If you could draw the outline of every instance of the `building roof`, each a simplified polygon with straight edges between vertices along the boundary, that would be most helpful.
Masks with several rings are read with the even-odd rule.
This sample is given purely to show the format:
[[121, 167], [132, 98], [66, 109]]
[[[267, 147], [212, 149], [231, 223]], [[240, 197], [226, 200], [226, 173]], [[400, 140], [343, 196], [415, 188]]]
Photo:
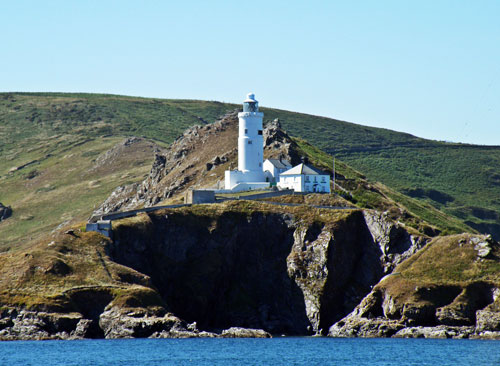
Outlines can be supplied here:
[[308, 165], [302, 163], [280, 174], [281, 175], [328, 175], [328, 174]]
[[288, 160], [282, 159], [265, 159], [268, 160], [275, 168], [280, 169], [288, 169], [292, 166], [290, 162]]

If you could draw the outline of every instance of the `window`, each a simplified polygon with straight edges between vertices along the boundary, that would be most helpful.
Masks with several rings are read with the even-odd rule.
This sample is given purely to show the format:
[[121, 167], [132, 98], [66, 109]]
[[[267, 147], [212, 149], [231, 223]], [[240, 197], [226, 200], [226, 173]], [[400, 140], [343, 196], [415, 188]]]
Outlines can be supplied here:
[[305, 176], [305, 182], [309, 182], [310, 180], [309, 176]]
[[326, 178], [324, 175], [322, 178], [322, 182], [325, 183], [326, 182]]
[[317, 178], [318, 177], [314, 176], [314, 182], [317, 182]]
[[262, 130], [258, 130], [258, 135], [262, 135], [263, 133], [263, 131]]
[[262, 163], [259, 162], [259, 167], [262, 167]]
[[248, 140], [248, 143], [249, 145], [252, 144], [252, 140]]
[[248, 134], [248, 129], [245, 129], [244, 132], [246, 134]]

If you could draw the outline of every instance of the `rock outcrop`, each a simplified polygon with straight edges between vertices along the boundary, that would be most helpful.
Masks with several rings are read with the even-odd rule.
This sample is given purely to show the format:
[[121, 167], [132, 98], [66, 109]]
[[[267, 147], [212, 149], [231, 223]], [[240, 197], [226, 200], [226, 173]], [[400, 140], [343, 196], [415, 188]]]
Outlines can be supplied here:
[[152, 312], [142, 308], [122, 308], [114, 306], [110, 306], [100, 315], [98, 321], [84, 318], [81, 313], [64, 313], [31, 311], [13, 308], [4, 309], [0, 315], [0, 340], [68, 340], [90, 338], [120, 339], [125, 338], [242, 338], [270, 338], [271, 334], [261, 329], [253, 329], [234, 327], [217, 332], [209, 332], [197, 330], [196, 323], [188, 324], [172, 314], [160, 309]]
[[404, 227], [390, 219], [387, 212], [381, 212], [374, 210], [364, 210], [363, 213], [366, 223], [373, 240], [379, 247], [382, 254], [381, 258], [384, 268], [384, 274], [391, 273], [394, 267], [414, 254], [426, 244], [428, 239], [421, 235], [410, 235]]
[[4, 206], [1, 202], [0, 204], [0, 222], [8, 218], [12, 215], [12, 210], [10, 206]]
[[[405, 262], [392, 273], [384, 278], [361, 302], [350, 314], [329, 328], [329, 335], [333, 337], [392, 337], [459, 338], [500, 338], [500, 318], [498, 314], [500, 291], [497, 283], [486, 280], [491, 269], [496, 267], [499, 245], [488, 236], [464, 236], [458, 237], [436, 239], [425, 252], [411, 263]], [[424, 268], [422, 273], [423, 262], [433, 267], [432, 261], [441, 263], [432, 281], [425, 280], [429, 275]], [[469, 270], [468, 281], [453, 281], [453, 271]], [[450, 261], [444, 256], [460, 256]], [[454, 248], [454, 253], [447, 249]], [[441, 281], [438, 276], [445, 276]]]
[[[220, 179], [224, 175], [224, 171], [237, 166], [237, 148], [238, 126], [237, 110], [226, 115], [215, 123], [190, 127], [166, 149], [155, 154], [151, 170], [143, 182], [117, 187], [98, 209], [93, 213], [93, 217], [98, 217], [110, 212], [133, 209], [140, 206], [149, 207], [180, 193], [191, 187], [218, 188], [222, 183]], [[295, 164], [300, 163], [300, 156], [296, 145], [282, 128], [278, 119], [266, 124], [263, 134], [265, 144], [264, 149], [265, 158], [284, 158]], [[99, 158], [96, 166], [101, 165], [112, 157], [121, 149], [121, 145]], [[128, 139], [124, 143], [136, 143], [135, 139]]]
[[[109, 248], [109, 255], [115, 261], [148, 275], [174, 314], [188, 322], [196, 322], [201, 329], [208, 330], [236, 327], [262, 329], [272, 334], [302, 335], [307, 334], [325, 334], [333, 323], [349, 313], [382, 277], [389, 262], [374, 239], [361, 210], [330, 211], [323, 214], [338, 218], [333, 222], [305, 223], [291, 213], [276, 213], [259, 210], [257, 205], [251, 214], [234, 209], [241, 203], [230, 203], [223, 213], [207, 213], [198, 218], [192, 214], [151, 214], [143, 217], [147, 224], [138, 227], [118, 226], [115, 230], [114, 242]], [[390, 238], [385, 242], [387, 250], [402, 256], [408, 248], [401, 240], [410, 240], [409, 234]]]
[[267, 337], [271, 334], [300, 335], [328, 335], [336, 337], [393, 337], [500, 338], [500, 288], [496, 275], [500, 246], [489, 237], [469, 235], [441, 236], [425, 244], [428, 239], [411, 234], [384, 214], [369, 210], [349, 209], [337, 210], [300, 206], [289, 207], [249, 201], [230, 201], [223, 203], [161, 210], [115, 223], [113, 241], [92, 233], [83, 233], [76, 230], [48, 244], [47, 260], [41, 262], [38, 255], [20, 253], [14, 263], [0, 269], [24, 268], [18, 278], [22, 286], [29, 285], [30, 279], [59, 286], [82, 280], [78, 268], [83, 265], [94, 270], [84, 281], [99, 281], [95, 286], [73, 287], [53, 295], [30, 308], [13, 303], [26, 298], [27, 289], [12, 287], [6, 292], [0, 292], [4, 306], [0, 316], [0, 339], [57, 339], [150, 337], [154, 338], [219, 337]]
[[195, 329], [188, 329], [187, 324], [171, 313], [167, 313], [161, 308], [154, 311], [149, 311], [143, 308], [123, 308], [114, 306], [110, 306], [99, 316], [99, 325], [107, 339], [120, 338], [146, 338], [148, 337], [159, 338], [161, 333], [163, 338], [179, 338], [192, 337], [199, 332]]
[[72, 339], [89, 337], [89, 321], [85, 321], [80, 313], [54, 313], [30, 311], [12, 308], [6, 308], [0, 314], [0, 340], [19, 340], [62, 339]]

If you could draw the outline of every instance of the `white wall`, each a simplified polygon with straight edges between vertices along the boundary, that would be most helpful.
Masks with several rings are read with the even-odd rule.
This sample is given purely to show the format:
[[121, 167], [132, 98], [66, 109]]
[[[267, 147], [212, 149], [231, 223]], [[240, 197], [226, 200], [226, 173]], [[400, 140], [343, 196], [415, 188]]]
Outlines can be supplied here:
[[[277, 168], [268, 160], [265, 160], [263, 164], [264, 173], [266, 174], [266, 177], [272, 178], [274, 182], [280, 181], [279, 180], [279, 173]], [[267, 171], [267, 175], [266, 173]]]
[[[231, 171], [225, 171], [225, 180], [224, 189], [232, 189], [237, 185], [241, 183], [257, 183], [265, 185], [267, 187], [269, 187], [269, 182], [266, 182], [265, 177], [263, 171], [247, 171], [243, 172], [238, 170]], [[259, 185], [259, 189], [261, 188]]]
[[330, 179], [329, 175], [306, 175], [304, 182], [304, 191], [309, 192], [317, 192], [321, 193], [323, 192], [330, 193]]
[[277, 185], [280, 189], [293, 189], [297, 192], [309, 192], [330, 193], [330, 179], [329, 175], [286, 175], [284, 176], [280, 176], [280, 180]]
[[280, 180], [277, 184], [278, 187], [282, 189], [293, 189], [297, 192], [303, 192], [304, 190], [303, 179], [303, 175], [287, 175], [283, 176], [280, 176]]
[[245, 172], [246, 171], [261, 171], [263, 176], [263, 126], [262, 122], [263, 116], [263, 112], [238, 112], [239, 122], [238, 153], [238, 170]]

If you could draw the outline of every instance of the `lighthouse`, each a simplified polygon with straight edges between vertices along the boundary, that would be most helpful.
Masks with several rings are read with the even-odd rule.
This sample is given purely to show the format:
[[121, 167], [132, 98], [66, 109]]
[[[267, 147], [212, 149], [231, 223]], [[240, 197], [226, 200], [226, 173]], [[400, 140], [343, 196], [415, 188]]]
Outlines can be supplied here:
[[243, 103], [243, 112], [238, 113], [239, 123], [238, 152], [238, 170], [243, 172], [250, 173], [260, 180], [263, 176], [263, 171], [262, 167], [263, 161], [263, 138], [262, 134], [263, 128], [263, 113], [259, 111], [258, 102], [255, 98], [254, 94], [250, 93]]
[[259, 111], [259, 106], [254, 94], [249, 93], [243, 103], [243, 111], [238, 114], [239, 121], [238, 138], [238, 169], [225, 172], [225, 190], [239, 191], [253, 189], [261, 189], [269, 187], [269, 183], [266, 181], [263, 169], [263, 113]]

